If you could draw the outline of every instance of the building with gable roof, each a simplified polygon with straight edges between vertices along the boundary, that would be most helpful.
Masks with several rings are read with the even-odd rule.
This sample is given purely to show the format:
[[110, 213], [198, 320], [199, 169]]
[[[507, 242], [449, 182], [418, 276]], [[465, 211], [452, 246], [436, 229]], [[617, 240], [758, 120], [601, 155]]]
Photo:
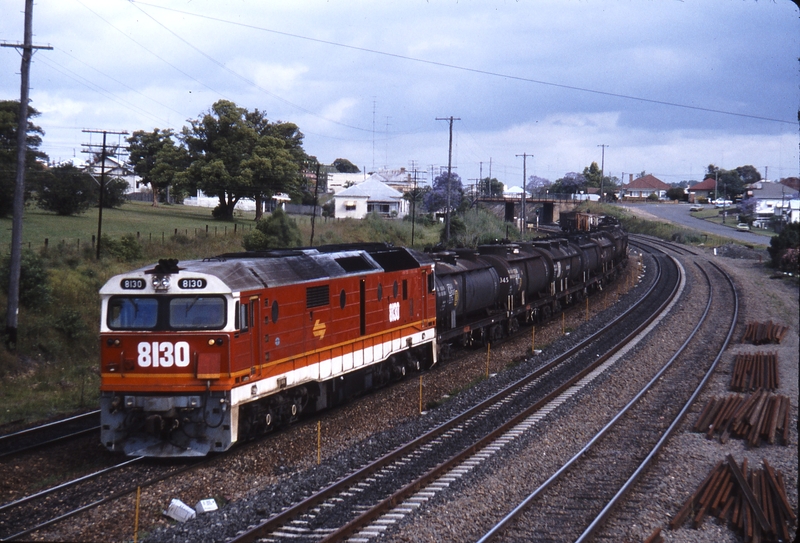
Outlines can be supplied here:
[[707, 177], [701, 182], [691, 186], [687, 190], [689, 203], [694, 203], [703, 198], [710, 200], [716, 199], [717, 182], [714, 177]]
[[747, 186], [745, 190], [745, 197], [756, 199], [754, 227], [767, 228], [772, 220], [782, 219], [786, 222], [797, 222], [800, 218], [792, 205], [796, 208], [798, 199], [798, 191], [794, 190], [789, 186], [778, 183], [760, 181]]
[[347, 217], [361, 219], [370, 213], [374, 212], [386, 218], [401, 218], [408, 214], [408, 202], [403, 199], [403, 193], [372, 177], [362, 183], [347, 188], [334, 195], [334, 214], [336, 218], [343, 218]]
[[666, 197], [666, 191], [671, 187], [651, 174], [645, 176], [635, 179], [623, 187], [625, 198], [641, 199], [645, 199], [655, 193], [660, 200]]

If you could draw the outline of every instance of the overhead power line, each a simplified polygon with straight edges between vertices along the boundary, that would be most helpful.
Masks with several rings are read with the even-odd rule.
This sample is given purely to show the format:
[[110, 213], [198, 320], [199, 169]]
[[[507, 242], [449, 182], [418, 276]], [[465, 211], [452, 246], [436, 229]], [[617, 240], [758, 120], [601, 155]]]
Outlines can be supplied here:
[[571, 85], [557, 83], [531, 78], [463, 66], [404, 55], [320, 39], [230, 20], [133, 0], [128, 0], [132, 4], [138, 4], [186, 15], [288, 37], [348, 49], [430, 65], [507, 79], [611, 97], [691, 110], [727, 115], [752, 119], [793, 125], [798, 121], [780, 119], [699, 106], [695, 106], [681, 103], [647, 98]]

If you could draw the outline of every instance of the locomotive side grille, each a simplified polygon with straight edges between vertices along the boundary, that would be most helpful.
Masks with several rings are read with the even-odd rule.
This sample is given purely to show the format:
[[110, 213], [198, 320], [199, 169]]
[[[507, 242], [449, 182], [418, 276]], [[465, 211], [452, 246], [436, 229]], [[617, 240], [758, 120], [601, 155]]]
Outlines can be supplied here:
[[308, 287], [306, 290], [306, 308], [312, 308], [328, 305], [330, 302], [329, 289], [329, 285], [322, 285], [324, 286]]

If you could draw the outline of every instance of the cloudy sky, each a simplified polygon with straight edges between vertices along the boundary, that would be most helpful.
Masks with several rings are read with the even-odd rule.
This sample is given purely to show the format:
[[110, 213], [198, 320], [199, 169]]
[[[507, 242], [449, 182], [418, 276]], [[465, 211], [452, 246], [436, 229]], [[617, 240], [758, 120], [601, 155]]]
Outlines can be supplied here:
[[[341, 156], [368, 170], [385, 167], [430, 171], [448, 165], [448, 122], [437, 118], [453, 118], [453, 166], [466, 185], [489, 173], [509, 185], [522, 184], [523, 154], [527, 154], [527, 173], [553, 180], [603, 159], [607, 174], [618, 177], [647, 170], [666, 182], [700, 180], [708, 163], [728, 169], [750, 163], [771, 179], [799, 175], [797, 110], [800, 105], [800, 10], [791, 0], [582, 0], [402, 0], [380, 2], [364, 0], [36, 0], [33, 18], [34, 44], [54, 47], [36, 52], [31, 73], [31, 102], [42, 115], [35, 120], [46, 132], [42, 149], [55, 161], [85, 159], [81, 144], [101, 140], [83, 129], [125, 130], [180, 129], [222, 98], [266, 113], [271, 120], [294, 121], [305, 135], [305, 150], [326, 164]], [[0, 99], [19, 99], [20, 57], [17, 49], [0, 48]], [[0, 42], [22, 42], [24, 0], [1, 0]]]

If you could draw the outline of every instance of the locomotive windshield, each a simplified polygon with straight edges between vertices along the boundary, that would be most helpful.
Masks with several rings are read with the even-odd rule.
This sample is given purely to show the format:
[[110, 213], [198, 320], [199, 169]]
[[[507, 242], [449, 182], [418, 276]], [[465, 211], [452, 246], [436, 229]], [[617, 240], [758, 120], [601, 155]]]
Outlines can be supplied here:
[[189, 298], [174, 298], [169, 301], [169, 326], [173, 329], [215, 329], [222, 328], [225, 323], [225, 299], [218, 297], [203, 297], [197, 296]]
[[147, 297], [143, 296], [114, 296], [109, 300], [107, 322], [109, 329], [120, 330], [201, 330], [222, 329], [226, 322], [226, 303], [224, 298], [220, 296]]

